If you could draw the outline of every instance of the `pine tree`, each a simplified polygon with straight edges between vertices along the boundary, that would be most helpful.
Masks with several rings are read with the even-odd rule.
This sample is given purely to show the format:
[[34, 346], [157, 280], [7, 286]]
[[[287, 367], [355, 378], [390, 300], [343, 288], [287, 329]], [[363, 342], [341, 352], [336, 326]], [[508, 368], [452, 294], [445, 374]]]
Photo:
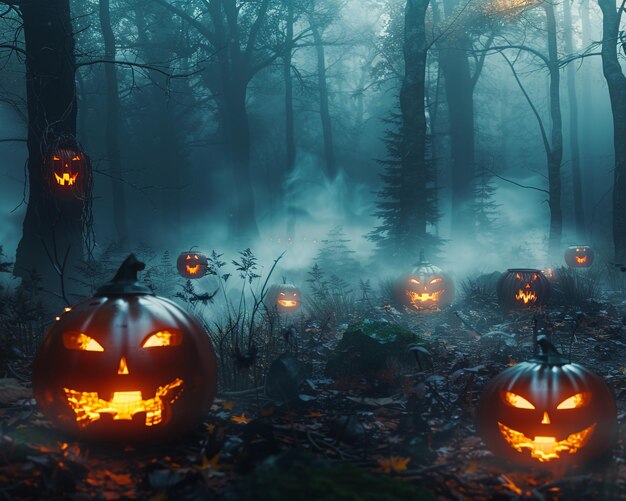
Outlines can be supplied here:
[[350, 239], [347, 238], [342, 225], [338, 225], [328, 232], [327, 238], [321, 241], [321, 246], [315, 258], [316, 264], [329, 275], [335, 275], [350, 279], [356, 279], [360, 276], [361, 270], [359, 263], [354, 257], [355, 251], [349, 248]]
[[432, 158], [425, 158], [422, 172], [403, 172], [403, 152], [405, 148], [405, 140], [399, 115], [395, 115], [387, 121], [389, 127], [384, 137], [387, 153], [387, 159], [378, 161], [384, 168], [381, 178], [383, 182], [383, 188], [377, 192], [379, 199], [376, 205], [378, 209], [373, 213], [381, 220], [381, 224], [368, 234], [367, 238], [376, 243], [377, 253], [388, 258], [397, 259], [402, 262], [414, 260], [422, 247], [430, 254], [434, 254], [436, 247], [441, 244], [439, 238], [426, 231], [417, 233], [410, 228], [419, 226], [419, 220], [425, 220], [428, 225], [434, 225], [440, 216], [437, 206], [436, 174]]
[[493, 233], [496, 228], [497, 214], [497, 209], [500, 205], [493, 200], [497, 189], [492, 180], [493, 177], [486, 168], [482, 168], [477, 173], [474, 191], [474, 204], [473, 209], [476, 226], [476, 234], [481, 236], [483, 239], [492, 237]]

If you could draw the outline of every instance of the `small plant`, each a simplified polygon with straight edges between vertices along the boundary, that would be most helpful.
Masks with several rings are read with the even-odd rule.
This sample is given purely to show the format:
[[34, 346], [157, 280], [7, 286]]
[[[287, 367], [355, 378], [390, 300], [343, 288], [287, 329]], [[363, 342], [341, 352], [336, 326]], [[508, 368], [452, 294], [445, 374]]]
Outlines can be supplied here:
[[555, 301], [559, 303], [580, 306], [584, 304], [591, 299], [599, 299], [601, 295], [600, 272], [594, 269], [581, 270], [565, 267], [559, 267], [554, 272], [555, 276], [554, 291]]

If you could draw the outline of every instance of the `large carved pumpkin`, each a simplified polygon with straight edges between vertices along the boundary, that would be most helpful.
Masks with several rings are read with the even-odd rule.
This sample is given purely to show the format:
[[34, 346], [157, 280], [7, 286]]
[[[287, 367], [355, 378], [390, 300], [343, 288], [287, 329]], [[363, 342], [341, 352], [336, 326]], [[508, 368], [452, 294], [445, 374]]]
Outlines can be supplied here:
[[582, 245], [576, 245], [574, 246], [569, 246], [566, 250], [564, 256], [565, 261], [568, 266], [574, 268], [587, 268], [592, 266], [594, 259], [594, 253], [590, 246]]
[[136, 441], [169, 439], [189, 430], [198, 424], [209, 409], [216, 391], [216, 358], [207, 334], [199, 322], [172, 301], [153, 295], [148, 288], [137, 282], [137, 271], [145, 267], [131, 255], [123, 264], [112, 282], [101, 287], [93, 297], [66, 309], [48, 331], [34, 363], [33, 388], [38, 405], [46, 417], [63, 430], [80, 437], [107, 441], [111, 440]]
[[601, 378], [579, 364], [567, 362], [543, 336], [538, 340], [542, 353], [530, 360], [506, 369], [490, 382], [481, 396], [476, 416], [477, 429], [488, 447], [496, 454], [519, 463], [554, 465], [587, 461], [605, 452], [611, 445], [616, 432], [617, 414], [615, 401], [611, 390]]
[[200, 252], [195, 252], [191, 251], [181, 252], [177, 260], [177, 270], [182, 277], [190, 279], [196, 279], [204, 277], [208, 271], [208, 260], [206, 255]]
[[301, 290], [292, 283], [284, 283], [282, 284], [273, 284], [267, 291], [265, 303], [270, 309], [276, 308], [279, 313], [294, 313], [300, 310], [301, 306]]
[[409, 308], [418, 310], [442, 308], [451, 304], [454, 300], [455, 290], [453, 281], [442, 269], [425, 260], [423, 252], [420, 255], [420, 261], [410, 273], [402, 277], [396, 284], [394, 290], [395, 301]]
[[514, 268], [510, 269], [503, 273], [497, 285], [497, 293], [500, 304], [505, 308], [518, 309], [530, 308], [547, 304], [550, 296], [550, 283], [541, 270], [535, 269]]

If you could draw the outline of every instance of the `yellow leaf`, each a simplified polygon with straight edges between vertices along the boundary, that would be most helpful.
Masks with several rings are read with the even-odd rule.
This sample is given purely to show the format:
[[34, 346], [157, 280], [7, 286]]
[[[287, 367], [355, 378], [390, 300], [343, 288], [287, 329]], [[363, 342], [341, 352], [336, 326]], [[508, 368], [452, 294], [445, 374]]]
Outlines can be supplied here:
[[249, 423], [250, 420], [246, 417], [245, 413], [242, 413], [241, 416], [232, 416], [230, 420], [238, 424], [245, 424]]
[[397, 456], [393, 456], [387, 459], [379, 459], [378, 463], [380, 467], [383, 472], [388, 474], [393, 472], [396, 473], [406, 471], [407, 467], [411, 460], [410, 458], [401, 457]]
[[234, 407], [234, 402], [232, 401], [225, 401], [223, 404], [223, 408], [226, 410], [232, 410]]
[[215, 429], [215, 425], [210, 423], [207, 423], [205, 427], [207, 432], [210, 434], [212, 434], [213, 433]]

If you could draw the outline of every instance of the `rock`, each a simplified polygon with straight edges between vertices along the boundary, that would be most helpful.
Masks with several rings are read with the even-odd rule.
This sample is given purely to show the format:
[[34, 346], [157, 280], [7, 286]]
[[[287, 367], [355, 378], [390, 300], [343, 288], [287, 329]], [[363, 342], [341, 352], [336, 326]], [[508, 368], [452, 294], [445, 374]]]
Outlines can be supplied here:
[[306, 378], [306, 370], [302, 363], [297, 360], [294, 356], [288, 353], [284, 353], [275, 360], [272, 364], [267, 375], [265, 383], [265, 391], [267, 396], [283, 402], [288, 402], [297, 399], [299, 394], [299, 389]]
[[395, 324], [366, 321], [349, 326], [336, 347], [331, 353], [325, 369], [325, 375], [339, 381], [352, 381], [364, 378], [370, 382], [389, 383], [396, 381], [403, 371], [415, 367], [415, 359], [409, 350], [409, 345], [418, 341], [418, 337], [408, 329]]
[[349, 416], [340, 416], [332, 421], [330, 425], [330, 435], [338, 441], [353, 444], [358, 442], [365, 437], [365, 429], [356, 416], [351, 415]]

